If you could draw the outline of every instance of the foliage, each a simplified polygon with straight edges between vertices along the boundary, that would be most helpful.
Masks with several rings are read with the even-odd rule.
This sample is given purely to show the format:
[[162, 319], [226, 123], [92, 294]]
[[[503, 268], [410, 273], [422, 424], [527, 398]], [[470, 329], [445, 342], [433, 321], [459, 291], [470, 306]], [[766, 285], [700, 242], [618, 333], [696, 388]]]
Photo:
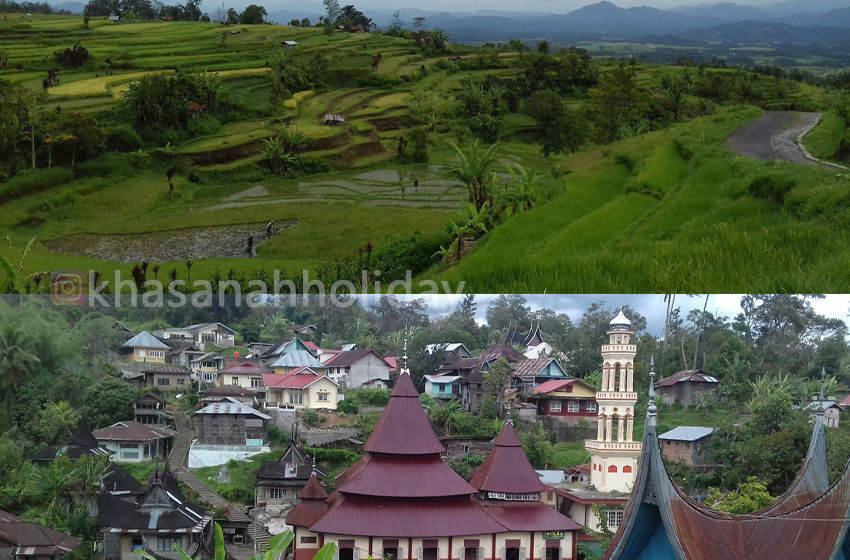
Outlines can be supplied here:
[[513, 369], [507, 361], [503, 358], [499, 358], [490, 365], [490, 367], [483, 377], [483, 389], [485, 394], [492, 395], [495, 400], [496, 414], [501, 417], [504, 411], [505, 392], [513, 385]]
[[263, 24], [267, 15], [266, 9], [262, 6], [250, 4], [239, 14], [239, 23], [243, 25], [258, 25]]
[[774, 502], [775, 498], [768, 493], [766, 485], [753, 476], [748, 478], [746, 482], [740, 485], [736, 491], [723, 494], [716, 488], [709, 488], [709, 493], [705, 505], [722, 512], [737, 514], [747, 514], [765, 508]]

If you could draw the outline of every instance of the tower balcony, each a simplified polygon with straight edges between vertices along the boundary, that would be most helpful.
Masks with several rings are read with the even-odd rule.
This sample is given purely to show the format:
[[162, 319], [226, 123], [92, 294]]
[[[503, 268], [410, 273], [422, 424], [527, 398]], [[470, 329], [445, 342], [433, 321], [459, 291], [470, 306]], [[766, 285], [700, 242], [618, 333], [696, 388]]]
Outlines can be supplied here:
[[598, 391], [595, 397], [597, 401], [606, 401], [631, 402], [633, 403], [637, 401], [638, 397], [637, 392], [619, 392], [621, 391], [608, 392]]
[[611, 441], [609, 442], [594, 440], [585, 440], [585, 449], [589, 451], [608, 452], [640, 452], [642, 447], [642, 442]]
[[625, 353], [636, 353], [636, 345], [632, 344], [616, 344], [612, 345], [602, 345], [601, 354], [612, 353], [616, 353], [620, 352]]

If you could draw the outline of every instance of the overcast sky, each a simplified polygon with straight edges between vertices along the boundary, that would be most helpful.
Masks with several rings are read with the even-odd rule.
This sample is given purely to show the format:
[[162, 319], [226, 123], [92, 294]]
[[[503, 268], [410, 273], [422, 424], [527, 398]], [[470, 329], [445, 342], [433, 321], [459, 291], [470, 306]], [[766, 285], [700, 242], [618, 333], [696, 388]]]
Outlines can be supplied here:
[[[663, 334], [666, 304], [663, 300], [663, 295], [579, 295], [559, 294], [547, 295], [534, 294], [525, 296], [532, 310], [549, 308], [559, 313], [566, 313], [575, 324], [593, 302], [602, 302], [605, 307], [614, 308], [626, 304], [646, 317], [649, 332], [658, 336]], [[822, 300], [812, 300], [813, 307], [820, 314], [847, 322], [849, 317], [850, 294], [828, 295]], [[398, 299], [424, 299], [428, 305], [428, 314], [433, 318], [453, 312], [463, 296], [435, 295], [425, 296], [397, 296]], [[708, 311], [714, 314], [724, 314], [730, 319], [740, 313], [741, 294], [713, 294], [709, 296]], [[702, 309], [705, 295], [697, 296], [676, 295], [676, 304], [682, 311], [682, 315], [693, 309]], [[478, 305], [476, 317], [480, 324], [484, 322], [487, 305], [499, 295], [479, 294], [474, 297]]]

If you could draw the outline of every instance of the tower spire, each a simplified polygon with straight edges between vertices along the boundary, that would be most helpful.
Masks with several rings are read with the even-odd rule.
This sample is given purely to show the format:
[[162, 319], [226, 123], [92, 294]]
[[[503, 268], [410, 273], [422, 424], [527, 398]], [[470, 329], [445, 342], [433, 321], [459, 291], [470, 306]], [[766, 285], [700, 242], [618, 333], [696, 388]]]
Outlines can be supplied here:
[[823, 415], [824, 413], [823, 403], [825, 399], [824, 392], [825, 379], [826, 375], [825, 366], [822, 368], [820, 388], [818, 406], [816, 411], [818, 415]]
[[408, 361], [407, 348], [408, 340], [407, 335], [405, 335], [403, 347], [402, 365], [402, 369], [400, 375], [404, 373], [409, 373], [409, 366]]
[[655, 400], [656, 396], [654, 388], [654, 381], [656, 373], [654, 371], [654, 353], [651, 357], [649, 377], [650, 377], [649, 389], [648, 393], [649, 399], [647, 410], [647, 426], [653, 426], [657, 425], [657, 408]]

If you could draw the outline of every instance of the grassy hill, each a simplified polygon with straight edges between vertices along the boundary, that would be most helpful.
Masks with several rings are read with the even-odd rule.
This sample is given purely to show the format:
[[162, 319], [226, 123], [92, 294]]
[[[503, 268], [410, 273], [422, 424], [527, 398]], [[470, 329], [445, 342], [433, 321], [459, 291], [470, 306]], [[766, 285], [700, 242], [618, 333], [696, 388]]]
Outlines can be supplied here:
[[[189, 124], [189, 134], [172, 135], [137, 127], [150, 156], [142, 160], [115, 146], [81, 164], [48, 167], [41, 151], [38, 169], [22, 171], [0, 186], [0, 236], [7, 237], [0, 256], [17, 265], [28, 242], [35, 239], [20, 276], [57, 269], [93, 269], [110, 279], [118, 269], [126, 279], [137, 262], [149, 261], [163, 281], [170, 271], [186, 279], [186, 259], [193, 258], [192, 279], [244, 274], [247, 278], [277, 269], [311, 274], [338, 261], [353, 261], [368, 242], [379, 250], [419, 232], [436, 240], [448, 237], [446, 222], [467, 203], [466, 185], [446, 177], [446, 167], [458, 162], [452, 143], [467, 147], [476, 138], [467, 118], [447, 117], [431, 122], [427, 163], [403, 163], [397, 157], [399, 142], [423, 126], [410, 118], [411, 107], [429, 94], [448, 104], [456, 103], [471, 76], [507, 83], [522, 72], [525, 55], [452, 45], [452, 53], [463, 56], [463, 68], [405, 39], [376, 34], [322, 33], [322, 29], [266, 25], [230, 26], [192, 22], [113, 23], [94, 17], [86, 28], [81, 17], [13, 15], [0, 25], [8, 62], [0, 78], [31, 90], [43, 112], [80, 111], [114, 127], [123, 123], [122, 100], [132, 83], [150, 74], [218, 73], [223, 97], [235, 113]], [[436, 264], [421, 277], [466, 283], [466, 291], [566, 291], [751, 290], [757, 286], [769, 291], [848, 289], [846, 179], [832, 173], [791, 164], [743, 160], [722, 147], [728, 133], [760, 115], [759, 108], [724, 103], [716, 113], [610, 144], [587, 142], [576, 154], [543, 156], [534, 134], [535, 122], [519, 110], [504, 115], [496, 171], [504, 175], [508, 163], [536, 172], [541, 192], [532, 210], [504, 218], [458, 264]], [[269, 64], [285, 39], [298, 41], [297, 56], [324, 55], [329, 63], [321, 85], [283, 97], [272, 94]], [[833, 93], [793, 82], [748, 78], [762, 93], [762, 108], [816, 108], [829, 106]], [[272, 173], [263, 155], [263, 141], [286, 130], [296, 130], [307, 138], [298, 155], [309, 169], [282, 175]], [[77, 43], [88, 49], [94, 60], [78, 70], [60, 69], [60, 82], [44, 88], [41, 80], [54, 65], [53, 53]], [[793, 186], [780, 203], [748, 195], [752, 181], [762, 177]], [[827, 118], [810, 136], [818, 158], [835, 148], [836, 134]], [[650, 88], [660, 85], [663, 67], [637, 66], [637, 84]], [[585, 90], [563, 97], [578, 120], [589, 100]], [[343, 126], [324, 126], [325, 113], [345, 114]], [[183, 254], [172, 247], [193, 244], [198, 254]], [[596, 61], [604, 76], [617, 62]], [[156, 151], [173, 137], [168, 158]], [[275, 221], [275, 235], [266, 238], [265, 224]], [[743, 75], [734, 69], [719, 69], [716, 75]], [[373, 56], [381, 53], [380, 65], [372, 70]], [[28, 158], [26, 144], [17, 157]], [[247, 252], [249, 236], [256, 254]]]

